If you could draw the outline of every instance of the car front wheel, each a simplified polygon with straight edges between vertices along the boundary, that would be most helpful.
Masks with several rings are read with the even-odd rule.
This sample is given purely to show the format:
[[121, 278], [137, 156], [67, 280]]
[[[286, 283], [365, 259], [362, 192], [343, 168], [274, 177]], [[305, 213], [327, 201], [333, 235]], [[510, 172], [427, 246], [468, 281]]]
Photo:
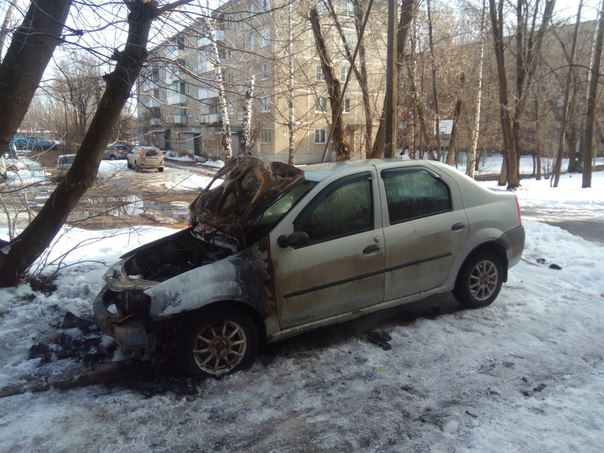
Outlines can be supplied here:
[[185, 371], [190, 374], [196, 376], [208, 375], [217, 377], [250, 367], [254, 360], [258, 351], [258, 335], [256, 327], [250, 318], [244, 314], [232, 309], [205, 311], [188, 323], [183, 340], [180, 345], [181, 363]]
[[471, 257], [465, 262], [460, 271], [453, 293], [457, 301], [468, 308], [478, 308], [488, 306], [495, 300], [499, 293], [503, 282], [503, 267], [501, 261], [495, 254], [486, 252], [477, 254]]

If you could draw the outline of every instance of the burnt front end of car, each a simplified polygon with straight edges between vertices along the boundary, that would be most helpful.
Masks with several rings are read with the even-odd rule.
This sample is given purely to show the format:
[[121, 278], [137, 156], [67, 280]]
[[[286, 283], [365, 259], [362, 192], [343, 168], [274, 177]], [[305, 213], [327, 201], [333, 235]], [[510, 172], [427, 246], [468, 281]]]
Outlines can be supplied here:
[[223, 241], [218, 242], [214, 232], [212, 242], [189, 228], [136, 249], [123, 256], [121, 261], [112, 266], [104, 275], [105, 285], [93, 302], [93, 309], [97, 323], [104, 332], [113, 337], [122, 350], [130, 355], [140, 356], [147, 352], [155, 352], [159, 345], [164, 345], [171, 329], [170, 320], [160, 320], [151, 316], [153, 299], [148, 291], [177, 276], [218, 261], [233, 254], [237, 248]]
[[151, 352], [155, 351], [157, 327], [150, 317], [151, 298], [145, 293], [143, 288], [133, 284], [131, 288], [123, 289], [124, 279], [120, 277], [118, 269], [114, 266], [105, 275], [106, 285], [97, 296], [93, 303], [93, 309], [97, 324], [106, 334], [113, 337], [124, 353], [128, 355], [141, 356], [146, 352]]

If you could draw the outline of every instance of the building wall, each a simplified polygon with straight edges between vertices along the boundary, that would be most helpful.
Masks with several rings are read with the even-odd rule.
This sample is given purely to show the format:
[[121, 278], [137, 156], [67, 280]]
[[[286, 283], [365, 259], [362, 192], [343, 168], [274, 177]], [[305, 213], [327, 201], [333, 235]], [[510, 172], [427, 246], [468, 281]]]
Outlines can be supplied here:
[[[295, 162], [301, 164], [321, 161], [331, 118], [326, 85], [318, 68], [320, 64], [308, 18], [308, 11], [315, 1], [301, 0], [289, 8], [284, 0], [232, 0], [215, 11], [218, 43], [226, 97], [229, 107], [229, 120], [233, 134], [233, 149], [237, 153], [243, 117], [243, 106], [249, 72], [255, 75], [252, 128], [255, 139], [253, 151], [263, 158], [287, 162], [289, 158], [288, 74], [290, 65], [288, 32], [291, 18], [293, 39], [292, 52], [295, 123]], [[141, 141], [182, 151], [199, 152], [215, 156], [221, 149], [221, 123], [212, 47], [203, 23], [197, 23], [153, 49], [148, 65], [139, 82], [139, 118], [141, 122]], [[364, 112], [360, 90], [353, 75], [345, 95], [347, 111], [343, 114], [354, 157], [363, 157]], [[385, 70], [385, 49], [383, 36], [366, 36], [366, 42], [371, 46], [368, 59], [371, 87], [382, 87]], [[321, 20], [336, 74], [341, 78], [343, 66], [348, 66], [341, 49], [340, 39], [327, 14], [321, 14]], [[385, 2], [374, 4], [374, 33], [382, 33]], [[340, 17], [344, 30], [352, 36], [351, 18], [345, 14]], [[374, 106], [381, 106], [382, 89], [375, 89]], [[346, 1], [335, 2], [339, 13], [346, 13]], [[317, 108], [319, 98], [328, 105], [324, 112]], [[199, 137], [201, 149], [192, 148], [195, 138]]]

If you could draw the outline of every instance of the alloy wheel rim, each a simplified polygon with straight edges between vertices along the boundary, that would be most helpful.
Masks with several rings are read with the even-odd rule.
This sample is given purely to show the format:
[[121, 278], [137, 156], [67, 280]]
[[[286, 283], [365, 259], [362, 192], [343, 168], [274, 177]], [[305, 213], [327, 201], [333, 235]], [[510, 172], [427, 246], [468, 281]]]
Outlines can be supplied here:
[[474, 268], [470, 276], [469, 288], [471, 293], [474, 298], [480, 301], [486, 300], [493, 295], [497, 287], [499, 279], [499, 273], [497, 268], [492, 261], [485, 260], [479, 262]]
[[199, 369], [209, 374], [218, 375], [226, 373], [232, 370], [243, 360], [247, 347], [247, 337], [242, 327], [238, 324], [229, 320], [224, 321], [211, 324], [204, 326], [198, 333], [193, 342], [193, 355], [195, 363]]

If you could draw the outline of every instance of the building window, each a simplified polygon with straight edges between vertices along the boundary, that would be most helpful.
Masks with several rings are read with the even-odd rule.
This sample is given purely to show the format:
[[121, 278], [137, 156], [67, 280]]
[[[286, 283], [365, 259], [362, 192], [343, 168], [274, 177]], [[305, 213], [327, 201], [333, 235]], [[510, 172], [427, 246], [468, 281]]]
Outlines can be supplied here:
[[324, 129], [317, 129], [319, 130], [315, 130], [315, 134], [314, 141], [317, 144], [322, 144], [326, 143], [326, 130]]
[[185, 37], [183, 36], [178, 36], [176, 40], [176, 47], [180, 50], [184, 50], [185, 48]]
[[249, 45], [249, 50], [254, 50], [255, 47], [255, 43], [254, 34], [251, 34], [248, 41]]
[[[357, 36], [355, 31], [351, 29], [343, 29], [344, 36], [349, 49], [350, 49], [351, 53], [354, 48], [355, 50], [357, 40]], [[340, 49], [343, 53], [345, 51], [345, 47], [344, 42], [341, 38], [340, 41]]]
[[260, 134], [261, 135], [260, 140], [261, 144], [271, 144], [272, 142], [272, 131], [269, 129], [261, 129]]
[[271, 4], [270, 0], [260, 0], [259, 3], [259, 11], [265, 12], [271, 9]]
[[344, 65], [341, 67], [340, 76], [340, 80], [343, 84], [345, 82], [347, 77], [348, 77], [349, 67], [348, 65]]
[[261, 66], [260, 77], [261, 80], [268, 79], [269, 77], [268, 65], [267, 63], [263, 63]]
[[260, 47], [264, 48], [268, 46], [269, 46], [271, 37], [270, 35], [270, 31], [266, 30], [262, 30], [261, 32], [260, 30]]
[[322, 113], [327, 112], [327, 98], [323, 97], [319, 98], [317, 98], [315, 106], [315, 113]]
[[315, 80], [318, 81], [323, 81], [324, 79], [324, 77], [322, 69], [320, 65], [316, 65], [315, 68]]
[[343, 107], [342, 109], [343, 113], [350, 113], [351, 111], [351, 102], [350, 98], [345, 98], [344, 101]]
[[349, 0], [343, 0], [342, 3], [342, 15], [346, 17], [353, 17], [354, 15], [354, 8], [353, 3]]
[[270, 101], [269, 97], [265, 97], [267, 96], [260, 98], [259, 102], [260, 104], [260, 112], [270, 112]]
[[158, 68], [153, 68], [152, 71], [151, 81], [154, 83], [159, 83], [160, 79], [160, 72]]

